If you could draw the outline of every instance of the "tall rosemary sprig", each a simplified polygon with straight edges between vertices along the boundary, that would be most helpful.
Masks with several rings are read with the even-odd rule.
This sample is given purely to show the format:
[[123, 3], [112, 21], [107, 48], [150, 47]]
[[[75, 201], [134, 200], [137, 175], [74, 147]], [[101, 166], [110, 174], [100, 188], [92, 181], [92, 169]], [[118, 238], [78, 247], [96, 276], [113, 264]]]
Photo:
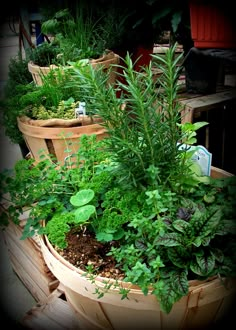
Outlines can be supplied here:
[[[87, 66], [74, 68], [74, 82], [83, 93], [84, 99], [88, 111], [95, 113], [102, 117], [109, 136], [107, 143], [114, 156], [114, 160], [119, 164], [118, 169], [122, 174], [122, 178], [136, 186], [140, 184], [145, 185], [149, 184], [156, 185], [161, 183], [170, 184], [173, 180], [172, 176], [179, 176], [183, 171], [178, 144], [181, 140], [180, 117], [179, 105], [177, 101], [178, 79], [181, 68], [178, 64], [182, 55], [175, 58], [175, 52], [176, 44], [167, 50], [164, 58], [153, 53], [153, 59], [149, 66], [138, 72], [134, 70], [134, 64], [128, 52], [124, 60], [124, 65], [119, 65], [120, 71], [119, 75], [123, 79], [118, 79], [116, 88], [108, 85], [102, 68], [94, 70], [91, 66]], [[157, 90], [157, 84], [154, 78], [152, 66], [159, 66], [163, 73], [159, 80], [160, 86]], [[117, 90], [121, 90], [121, 97], [117, 97]]]

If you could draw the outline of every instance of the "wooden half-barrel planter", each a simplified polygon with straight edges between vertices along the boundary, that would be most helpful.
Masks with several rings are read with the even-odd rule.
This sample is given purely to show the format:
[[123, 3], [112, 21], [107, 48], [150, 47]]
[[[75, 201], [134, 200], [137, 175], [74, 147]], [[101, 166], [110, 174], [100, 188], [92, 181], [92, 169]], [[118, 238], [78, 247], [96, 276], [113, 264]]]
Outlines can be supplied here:
[[[90, 135], [95, 134], [98, 140], [103, 139], [106, 135], [106, 129], [101, 124], [101, 120], [98, 118], [91, 119], [87, 117], [81, 120], [48, 120], [54, 123], [54, 127], [43, 126], [47, 124], [42, 121], [32, 120], [27, 117], [19, 117], [17, 120], [19, 129], [23, 135], [24, 139], [32, 157], [37, 163], [44, 157], [51, 158], [62, 165], [69, 162], [72, 162], [79, 148], [81, 135], [85, 134]], [[68, 126], [72, 123], [76, 126]], [[61, 126], [57, 125], [58, 122]]]
[[[63, 258], [54, 248], [50, 243], [46, 236], [41, 236], [41, 241], [42, 253], [47, 264], [51, 271], [59, 280], [63, 286], [66, 299], [80, 321], [82, 328], [89, 329], [119, 330], [128, 329], [193, 329], [191, 328], [200, 329], [211, 326], [216, 322], [225, 316], [234, 301], [236, 292], [236, 279], [226, 279], [215, 276], [202, 281], [196, 280], [189, 281], [189, 290], [188, 294], [175, 303], [169, 314], [164, 313], [161, 309], [158, 301], [154, 295], [150, 293], [145, 296], [139, 287], [130, 283], [97, 276], [91, 281], [82, 270], [76, 267]], [[228, 172], [212, 167], [211, 172], [211, 176], [216, 178], [232, 176]], [[122, 300], [119, 291], [119, 286], [130, 289], [127, 299]], [[96, 292], [98, 289], [105, 294], [99, 298]], [[109, 283], [109, 288], [106, 287], [106, 283]]]
[[[90, 62], [91, 63], [93, 67], [99, 66], [103, 66], [103, 70], [109, 73], [108, 83], [113, 84], [114, 84], [115, 80], [116, 80], [117, 68], [115, 65], [119, 64], [120, 59], [119, 55], [115, 53], [111, 51], [97, 59], [91, 59]], [[43, 83], [43, 77], [49, 73], [51, 71], [58, 68], [59, 67], [55, 65], [51, 65], [47, 67], [42, 67], [38, 65], [31, 61], [29, 61], [28, 64], [28, 69], [32, 76], [33, 80], [35, 84], [41, 86]]]

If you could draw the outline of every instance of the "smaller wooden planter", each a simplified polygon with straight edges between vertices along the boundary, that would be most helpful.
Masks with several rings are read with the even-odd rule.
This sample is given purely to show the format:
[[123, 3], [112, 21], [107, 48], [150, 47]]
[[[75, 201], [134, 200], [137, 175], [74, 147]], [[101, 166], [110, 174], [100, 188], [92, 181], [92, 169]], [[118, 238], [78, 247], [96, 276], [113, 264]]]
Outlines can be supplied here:
[[40, 120], [32, 120], [27, 117], [21, 117], [17, 119], [19, 129], [22, 133], [25, 141], [32, 157], [38, 162], [42, 160], [42, 156], [51, 158], [63, 165], [67, 161], [73, 161], [73, 156], [78, 152], [80, 137], [84, 134], [91, 135], [96, 134], [98, 140], [102, 139], [107, 135], [106, 130], [99, 122], [102, 121], [98, 118], [91, 121], [87, 116], [87, 120], [83, 121], [77, 120], [77, 126], [62, 126], [56, 125], [56, 123], [61, 124], [61, 122], [70, 124], [76, 122], [76, 120], [67, 121], [58, 119], [52, 120], [54, 123], [54, 127], [45, 127], [46, 121]]
[[43, 76], [47, 75], [50, 71], [58, 67], [54, 65], [50, 65], [49, 67], [41, 67], [35, 64], [31, 61], [29, 62], [28, 63], [28, 69], [32, 76], [34, 83], [39, 86], [43, 85]]
[[[120, 63], [119, 62], [119, 55], [118, 55], [113, 52], [109, 52], [109, 53], [104, 55], [101, 57], [97, 59], [93, 59], [89, 62], [95, 67], [98, 65], [102, 65], [104, 70], [105, 71], [106, 71], [110, 70], [109, 75], [108, 83], [112, 84], [115, 82], [116, 78], [116, 73], [117, 69], [115, 66], [111, 68], [112, 65]], [[41, 67], [37, 65], [35, 65], [31, 60], [28, 64], [28, 69], [29, 71], [32, 75], [33, 80], [35, 84], [41, 86], [43, 83], [43, 76], [47, 75], [50, 71], [57, 68], [57, 66], [55, 65], [51, 65], [48, 67]]]

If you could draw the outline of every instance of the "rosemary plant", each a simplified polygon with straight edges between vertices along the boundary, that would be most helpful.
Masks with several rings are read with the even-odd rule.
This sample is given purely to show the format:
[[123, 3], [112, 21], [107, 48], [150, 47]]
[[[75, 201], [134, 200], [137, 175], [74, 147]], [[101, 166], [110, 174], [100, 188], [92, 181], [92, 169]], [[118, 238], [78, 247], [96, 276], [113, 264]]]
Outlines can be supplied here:
[[[122, 68], [122, 80], [118, 82], [117, 90], [106, 85], [106, 79], [101, 70], [94, 71], [92, 67], [80, 68], [75, 68], [73, 83], [83, 90], [83, 95], [87, 110], [98, 114], [103, 120], [109, 135], [108, 145], [114, 156], [115, 161], [119, 164], [119, 172], [123, 172], [121, 176], [124, 181], [132, 181], [135, 186], [139, 184], [144, 185], [151, 183], [157, 185], [164, 184], [174, 186], [176, 181], [181, 181], [183, 177], [189, 175], [187, 157], [190, 157], [181, 148], [182, 142], [189, 145], [196, 143], [196, 130], [207, 123], [203, 122], [184, 127], [180, 124], [181, 120], [180, 106], [178, 102], [178, 79], [182, 68], [177, 66], [182, 56], [182, 53], [175, 59], [175, 46], [167, 50], [165, 58], [154, 54], [152, 63], [141, 72], [134, 71], [134, 65], [128, 53], [124, 60], [125, 64]], [[152, 65], [158, 65], [163, 73], [159, 81], [159, 89], [153, 77]], [[122, 89], [121, 97], [117, 98], [116, 91]]]

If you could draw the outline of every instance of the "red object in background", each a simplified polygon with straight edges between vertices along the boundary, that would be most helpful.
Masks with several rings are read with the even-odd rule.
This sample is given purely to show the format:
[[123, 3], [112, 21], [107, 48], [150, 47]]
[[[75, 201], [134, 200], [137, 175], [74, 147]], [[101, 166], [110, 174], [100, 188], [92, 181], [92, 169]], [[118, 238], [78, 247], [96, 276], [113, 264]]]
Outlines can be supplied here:
[[[117, 49], [114, 50], [116, 54], [120, 55], [120, 65], [124, 65], [123, 59], [124, 59], [128, 51], [133, 62], [134, 64], [134, 70], [136, 71], [140, 71], [143, 67], [148, 66], [152, 58], [153, 50], [153, 45], [149, 47], [139, 46], [135, 48], [121, 51]], [[121, 68], [118, 68], [117, 73], [118, 71], [118, 76], [117, 78], [120, 82], [125, 83], [124, 77], [119, 76], [119, 73], [121, 73]], [[120, 97], [122, 91], [118, 91], [117, 93], [117, 97]]]
[[114, 49], [113, 51], [120, 56], [120, 60], [122, 65], [124, 65], [124, 63], [122, 59], [124, 59], [127, 53], [128, 52], [133, 62], [134, 64], [135, 62], [134, 68], [137, 72], [138, 71], [143, 67], [148, 66], [152, 58], [153, 50], [154, 45], [148, 47], [140, 46], [139, 46], [124, 50]]
[[153, 53], [153, 47], [151, 48], [147, 48], [140, 46], [138, 46], [132, 57], [133, 62], [137, 61], [134, 67], [135, 71], [139, 71], [142, 67], [148, 66], [152, 58], [151, 54]]
[[199, 48], [236, 48], [236, 26], [235, 17], [233, 20], [233, 12], [231, 11], [227, 1], [221, 6], [216, 1], [207, 3], [207, 1], [190, 1], [189, 4], [190, 13], [191, 35], [194, 43], [194, 47]]

